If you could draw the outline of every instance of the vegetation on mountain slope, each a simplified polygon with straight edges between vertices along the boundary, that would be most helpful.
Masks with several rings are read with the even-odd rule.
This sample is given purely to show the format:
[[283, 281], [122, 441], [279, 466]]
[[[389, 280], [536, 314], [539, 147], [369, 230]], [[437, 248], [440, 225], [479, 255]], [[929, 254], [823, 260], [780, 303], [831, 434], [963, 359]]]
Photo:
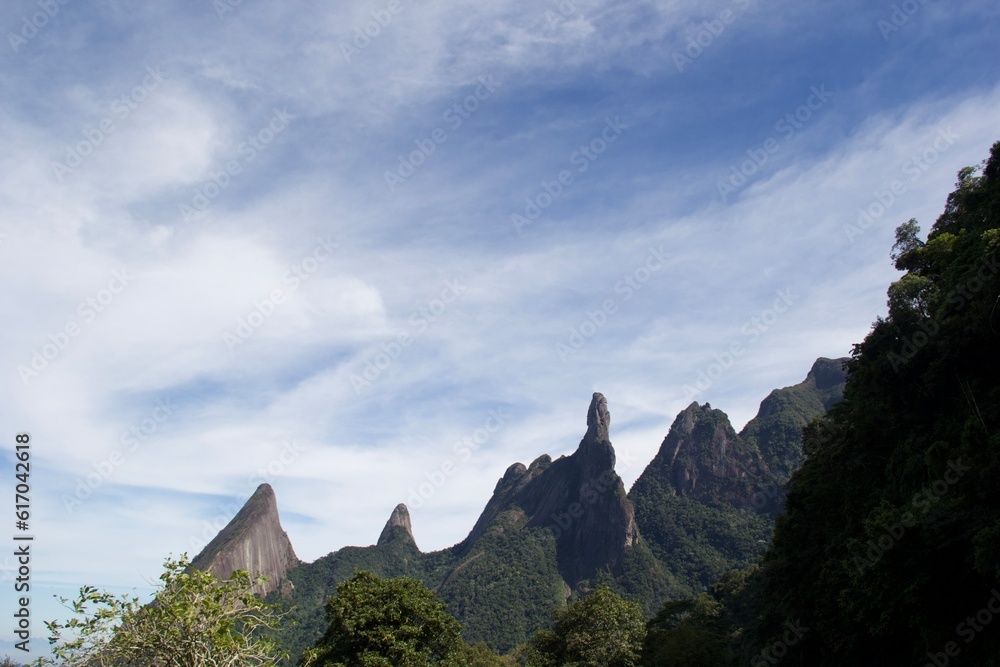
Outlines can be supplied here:
[[729, 574], [712, 588], [712, 598], [723, 605], [724, 632], [745, 663], [814, 666], [913, 664], [995, 666], [1000, 664], [1000, 635], [993, 626], [1000, 610], [1000, 267], [1000, 141], [980, 169], [964, 168], [944, 210], [924, 241], [914, 219], [898, 227], [892, 257], [903, 276], [888, 288], [888, 317], [877, 319], [866, 339], [854, 347], [844, 399], [804, 430], [804, 464], [791, 478], [785, 515], [778, 519], [773, 544], [758, 567]]
[[763, 561], [761, 617], [752, 629], [757, 643], [766, 643], [788, 619], [799, 619], [811, 631], [788, 652], [788, 665], [879, 664], [925, 661], [928, 656], [942, 655], [953, 664], [995, 665], [1000, 654], [1000, 635], [983, 627], [989, 603], [1000, 608], [1000, 381], [1000, 141], [982, 170], [964, 168], [943, 212], [923, 242], [915, 220], [898, 227], [892, 256], [898, 269], [906, 273], [888, 288], [889, 313], [853, 351], [845, 400], [805, 431], [806, 462], [792, 478], [786, 514], [777, 524], [774, 545]]

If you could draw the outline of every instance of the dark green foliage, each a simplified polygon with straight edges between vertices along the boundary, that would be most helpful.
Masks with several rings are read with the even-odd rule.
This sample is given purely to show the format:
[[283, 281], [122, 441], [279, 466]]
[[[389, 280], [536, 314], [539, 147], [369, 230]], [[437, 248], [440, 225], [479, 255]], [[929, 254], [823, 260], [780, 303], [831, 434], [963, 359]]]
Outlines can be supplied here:
[[525, 529], [526, 518], [518, 510], [510, 510], [499, 515], [480, 538], [471, 552], [466, 555], [438, 588], [438, 592], [447, 603], [450, 611], [463, 621], [465, 628], [464, 636], [470, 641], [483, 641], [498, 652], [507, 652], [526, 639], [538, 628], [547, 623], [553, 607], [565, 599], [566, 593], [557, 566], [555, 540], [550, 531], [542, 528]]
[[463, 637], [470, 643], [486, 642], [493, 650], [504, 652], [527, 640], [535, 630], [547, 623], [553, 607], [562, 603], [566, 595], [556, 562], [555, 545], [551, 532], [541, 528], [525, 529], [523, 516], [514, 509], [495, 518], [471, 552], [459, 558], [452, 549], [426, 554], [420, 553], [412, 542], [399, 540], [364, 548], [348, 547], [288, 573], [295, 590], [284, 602], [297, 625], [285, 631], [285, 646], [294, 659], [315, 642], [326, 626], [322, 603], [336, 591], [337, 584], [351, 577], [355, 570], [367, 570], [384, 577], [411, 576], [436, 591], [447, 606], [448, 612], [463, 623]]
[[719, 602], [707, 594], [702, 594], [696, 598], [666, 603], [661, 611], [649, 623], [643, 654], [643, 667], [723, 667], [733, 664], [735, 657], [725, 627], [720, 619], [723, 609]]
[[607, 586], [599, 586], [590, 595], [572, 602], [566, 607], [557, 610], [552, 630], [539, 630], [525, 649], [523, 664], [527, 667], [560, 667], [564, 665], [576, 667], [637, 667], [640, 663], [642, 647], [646, 632], [644, 612], [639, 604], [622, 599]]
[[282, 598], [275, 592], [268, 599], [280, 599], [292, 622], [287, 624], [282, 636], [284, 647], [289, 653], [293, 664], [306, 648], [314, 645], [328, 625], [324, 609], [325, 600], [336, 593], [337, 584], [350, 578], [356, 570], [368, 571], [383, 577], [411, 576], [431, 586], [435, 565], [446, 559], [441, 552], [422, 555], [411, 541], [394, 540], [388, 543], [366, 547], [347, 547], [313, 562], [300, 565], [290, 571], [287, 577], [294, 587], [290, 595]]
[[[723, 476], [701, 475], [695, 498], [674, 494], [671, 473], [652, 464], [629, 493], [642, 536], [622, 552], [619, 562], [590, 572], [578, 581], [571, 577], [585, 559], [578, 546], [568, 542], [560, 547], [554, 531], [556, 517], [576, 528], [582, 525], [568, 515], [569, 507], [548, 502], [563, 487], [568, 492], [592, 480], [601, 463], [602, 445], [587, 441], [585, 454], [553, 461], [544, 455], [527, 467], [512, 466], [500, 481], [487, 508], [467, 540], [447, 550], [422, 555], [405, 530], [397, 529], [375, 546], [345, 549], [294, 569], [288, 576], [295, 589], [283, 601], [297, 623], [285, 631], [286, 646], [294, 660], [317, 641], [327, 626], [322, 603], [358, 568], [384, 577], [411, 576], [436, 592], [463, 627], [462, 636], [468, 643], [484, 642], [491, 650], [510, 652], [550, 622], [552, 609], [601, 584], [640, 604], [648, 616], [658, 612], [664, 601], [684, 598], [704, 589], [729, 570], [750, 565], [763, 552], [771, 538], [773, 517], [752, 507], [759, 496], [764, 499], [757, 509], [770, 509], [780, 489], [766, 469], [763, 456], [795, 458], [801, 445], [794, 439], [808, 415], [822, 411], [840, 396], [843, 375], [838, 361], [819, 360], [803, 384], [774, 392], [763, 402], [752, 437], [737, 437], [724, 413], [705, 405], [688, 408], [696, 417], [689, 447], [676, 458], [689, 469], [725, 469]], [[617, 482], [580, 495], [578, 503], [586, 513], [611, 506], [626, 493], [610, 467], [596, 479]], [[663, 458], [676, 442], [669, 438], [658, 458]], [[606, 525], [599, 519], [588, 530], [601, 531]], [[572, 531], [561, 531], [564, 542], [572, 537]], [[530, 513], [546, 506], [538, 517]]]
[[802, 463], [802, 429], [811, 420], [825, 413], [842, 399], [846, 374], [842, 367], [846, 359], [830, 359], [820, 358], [814, 365], [805, 381], [797, 385], [775, 390], [761, 403], [758, 413], [744, 428], [740, 433], [741, 438], [756, 445], [779, 486], [783, 486]]
[[[688, 597], [692, 591], [690, 587], [680, 582], [673, 572], [667, 568], [664, 561], [657, 560], [647, 540], [642, 539], [626, 553], [621, 574], [616, 577], [608, 577], [608, 582], [614, 589], [625, 597], [641, 604], [648, 615], [654, 614], [662, 601], [668, 599], [672, 600]], [[598, 577], [598, 584], [603, 580]]]
[[727, 571], [747, 566], [758, 558], [770, 542], [773, 521], [769, 516], [730, 507], [708, 505], [697, 500], [675, 496], [661, 486], [650, 484], [634, 496], [637, 523], [659, 561], [668, 565], [671, 571], [689, 591], [703, 590]]
[[[681, 586], [695, 592], [704, 590], [729, 570], [747, 567], [756, 561], [770, 543], [774, 516], [783, 506], [784, 486], [792, 471], [802, 462], [802, 427], [841, 399], [844, 383], [843, 361], [820, 358], [803, 383], [774, 391], [761, 403], [759, 413], [737, 436], [724, 412], [693, 404], [679, 416], [656, 456], [628, 494], [635, 507], [636, 522], [657, 559], [666, 566]], [[679, 487], [677, 480], [686, 478], [697, 475], [697, 488]], [[683, 596], [670, 594], [655, 598], [656, 609], [665, 600]]]
[[125, 667], [153, 665], [183, 665], [190, 667], [274, 667], [280, 659], [280, 652], [272, 635], [282, 622], [282, 616], [274, 606], [266, 603], [254, 594], [254, 588], [266, 582], [263, 578], [255, 580], [244, 570], [234, 571], [229, 579], [221, 581], [211, 574], [192, 567], [185, 554], [178, 559], [166, 558], [159, 587], [151, 603], [142, 603], [138, 597], [126, 595], [119, 596], [85, 585], [74, 600], [61, 599], [73, 615], [67, 622], [52, 621], [45, 624], [50, 633], [51, 657], [42, 657], [31, 664], [35, 667]]
[[[939, 653], [953, 665], [997, 665], [1000, 652], [1000, 634], [992, 626], [976, 632], [966, 619], [987, 606], [998, 587], [1000, 542], [1000, 307], [1000, 142], [980, 175], [966, 168], [926, 241], [920, 242], [915, 220], [900, 226], [891, 257], [905, 274], [889, 288], [889, 317], [877, 320], [865, 341], [855, 347], [844, 401], [805, 431], [806, 462], [790, 483], [786, 515], [778, 521], [773, 546], [763, 562], [760, 619], [751, 625], [751, 653], [778, 637], [785, 622], [798, 620], [810, 630], [781, 662], [788, 665], [844, 665], [923, 664]], [[956, 658], [943, 655], [950, 641], [959, 652]]]
[[467, 649], [460, 637], [460, 624], [446, 612], [444, 604], [416, 580], [408, 577], [382, 579], [368, 572], [360, 572], [337, 586], [337, 595], [328, 601], [326, 608], [329, 626], [315, 648], [307, 651], [301, 663], [306, 667], [426, 667], [437, 665], [458, 667], [463, 664]]
[[465, 646], [462, 650], [461, 665], [464, 667], [503, 667], [509, 663], [504, 659], [493, 653], [484, 643], [480, 643], [474, 646]]

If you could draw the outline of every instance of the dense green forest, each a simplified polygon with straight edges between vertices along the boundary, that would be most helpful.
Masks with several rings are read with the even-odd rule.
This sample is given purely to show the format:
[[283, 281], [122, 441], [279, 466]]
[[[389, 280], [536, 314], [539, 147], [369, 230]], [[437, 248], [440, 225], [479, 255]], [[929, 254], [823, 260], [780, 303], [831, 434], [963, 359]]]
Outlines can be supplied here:
[[[853, 348], [844, 400], [804, 430], [804, 464], [791, 478], [785, 514], [777, 519], [773, 543], [757, 567], [729, 574], [712, 588], [712, 602], [722, 609], [715, 636], [726, 636], [741, 659], [805, 666], [926, 664], [991, 666], [1000, 664], [1000, 592], [1000, 349], [1000, 141], [980, 167], [960, 170], [955, 190], [924, 241], [914, 219], [898, 227], [891, 257], [904, 275], [888, 289], [888, 317], [877, 319], [865, 340]], [[704, 630], [703, 619], [692, 616], [686, 624]]]
[[765, 556], [760, 571], [762, 598], [759, 615], [751, 626], [756, 645], [766, 645], [790, 619], [811, 628], [785, 659], [788, 665], [901, 664], [943, 654], [948, 664], [995, 665], [1000, 659], [1000, 633], [985, 622], [1000, 605], [996, 594], [1000, 573], [1000, 312], [1000, 141], [981, 169], [964, 168], [944, 210], [923, 242], [915, 220], [898, 227], [892, 257], [904, 275], [888, 289], [888, 317], [876, 321], [865, 340], [854, 347], [845, 399], [804, 432], [805, 463], [792, 479], [785, 515], [778, 520], [773, 547]]

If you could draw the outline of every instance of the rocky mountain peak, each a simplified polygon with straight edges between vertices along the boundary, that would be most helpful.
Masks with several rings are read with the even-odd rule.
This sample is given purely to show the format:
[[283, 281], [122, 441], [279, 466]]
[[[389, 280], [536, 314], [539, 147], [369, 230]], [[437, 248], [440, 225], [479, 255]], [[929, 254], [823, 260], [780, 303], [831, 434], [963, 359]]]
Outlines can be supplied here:
[[821, 390], [839, 387], [844, 384], [846, 377], [846, 373], [843, 368], [843, 363], [848, 360], [844, 358], [836, 359], [832, 359], [821, 357], [816, 360], [807, 376], [807, 380], [813, 380], [817, 389]]
[[709, 403], [705, 403], [703, 407], [694, 401], [678, 414], [670, 430], [678, 430], [679, 433], [689, 434], [693, 431], [699, 420], [703, 416], [705, 412], [712, 409]]
[[605, 442], [610, 442], [609, 435], [610, 421], [610, 417], [605, 397], [600, 393], [595, 392], [588, 410], [587, 421], [588, 430], [585, 436], [585, 440]]
[[723, 501], [737, 507], [752, 508], [753, 482], [768, 472], [756, 447], [748, 447], [734, 431], [726, 414], [713, 408], [707, 403], [700, 405], [694, 401], [677, 416], [657, 455], [641, 476], [647, 484], [653, 478], [672, 495], [694, 499], [702, 502]]
[[235, 570], [248, 570], [254, 577], [264, 575], [268, 581], [256, 591], [265, 594], [280, 588], [285, 580], [287, 572], [299, 563], [286, 533], [281, 527], [275, 494], [270, 484], [262, 483], [236, 515], [202, 551], [192, 562], [192, 567], [210, 572], [220, 579], [228, 579]]
[[609, 437], [610, 418], [605, 397], [594, 392], [587, 414], [587, 431], [573, 455], [552, 459], [547, 454], [539, 457], [526, 469], [521, 463], [510, 466], [496, 486], [493, 496], [468, 537], [455, 548], [459, 554], [467, 554], [495, 521], [505, 512], [514, 509], [527, 517], [526, 528], [547, 528], [556, 536], [559, 567], [565, 581], [572, 586], [600, 571], [620, 572], [627, 550], [636, 544], [638, 537], [633, 508], [627, 499], [622, 481], [614, 470], [615, 453]]
[[415, 544], [415, 542], [412, 531], [410, 516], [406, 505], [401, 503], [397, 505], [383, 529], [378, 540], [378, 545], [382, 545], [399, 538], [405, 539]]
[[610, 416], [605, 397], [599, 393], [594, 393], [587, 415], [587, 421], [588, 429], [573, 457], [578, 459], [585, 475], [595, 477], [605, 472], [609, 471], [613, 473], [616, 460], [615, 452], [609, 438]]

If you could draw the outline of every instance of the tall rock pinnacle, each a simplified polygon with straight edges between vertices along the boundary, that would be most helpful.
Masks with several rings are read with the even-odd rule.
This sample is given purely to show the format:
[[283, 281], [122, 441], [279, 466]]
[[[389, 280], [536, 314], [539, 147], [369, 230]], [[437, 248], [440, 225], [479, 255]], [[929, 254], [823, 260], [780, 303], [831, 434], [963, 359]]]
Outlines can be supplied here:
[[538, 457], [527, 469], [521, 463], [510, 466], [494, 490], [494, 494], [469, 536], [457, 546], [459, 553], [467, 553], [493, 522], [506, 511], [514, 508], [528, 517], [527, 528], [549, 528], [556, 538], [559, 567], [564, 580], [572, 586], [602, 571], [621, 572], [627, 549], [634, 546], [638, 539], [633, 507], [627, 499], [622, 481], [615, 471], [615, 453], [609, 437], [610, 418], [605, 397], [599, 393], [594, 393], [587, 415], [587, 430], [575, 453], [553, 460], [547, 456]]
[[588, 412], [587, 420], [588, 430], [585, 436], [586, 440], [605, 442], [610, 442], [609, 436], [610, 418], [605, 397], [600, 393], [594, 392], [592, 400]]
[[202, 551], [192, 562], [192, 567], [210, 572], [220, 579], [228, 579], [235, 570], [247, 570], [254, 577], [262, 575], [268, 578], [263, 587], [257, 587], [257, 592], [264, 594], [280, 588], [288, 571], [299, 563], [287, 535], [280, 525], [275, 494], [270, 485], [265, 483], [260, 485], [237, 514]]
[[407, 506], [401, 503], [397, 505], [383, 529], [378, 540], [379, 545], [386, 544], [400, 537], [416, 544], [413, 536], [410, 517]]
[[585, 475], [595, 477], [605, 472], [614, 470], [616, 459], [615, 452], [609, 438], [610, 416], [605, 398], [602, 394], [594, 392], [588, 412], [587, 417], [588, 429], [580, 444], [577, 453], [573, 455], [579, 458]]

